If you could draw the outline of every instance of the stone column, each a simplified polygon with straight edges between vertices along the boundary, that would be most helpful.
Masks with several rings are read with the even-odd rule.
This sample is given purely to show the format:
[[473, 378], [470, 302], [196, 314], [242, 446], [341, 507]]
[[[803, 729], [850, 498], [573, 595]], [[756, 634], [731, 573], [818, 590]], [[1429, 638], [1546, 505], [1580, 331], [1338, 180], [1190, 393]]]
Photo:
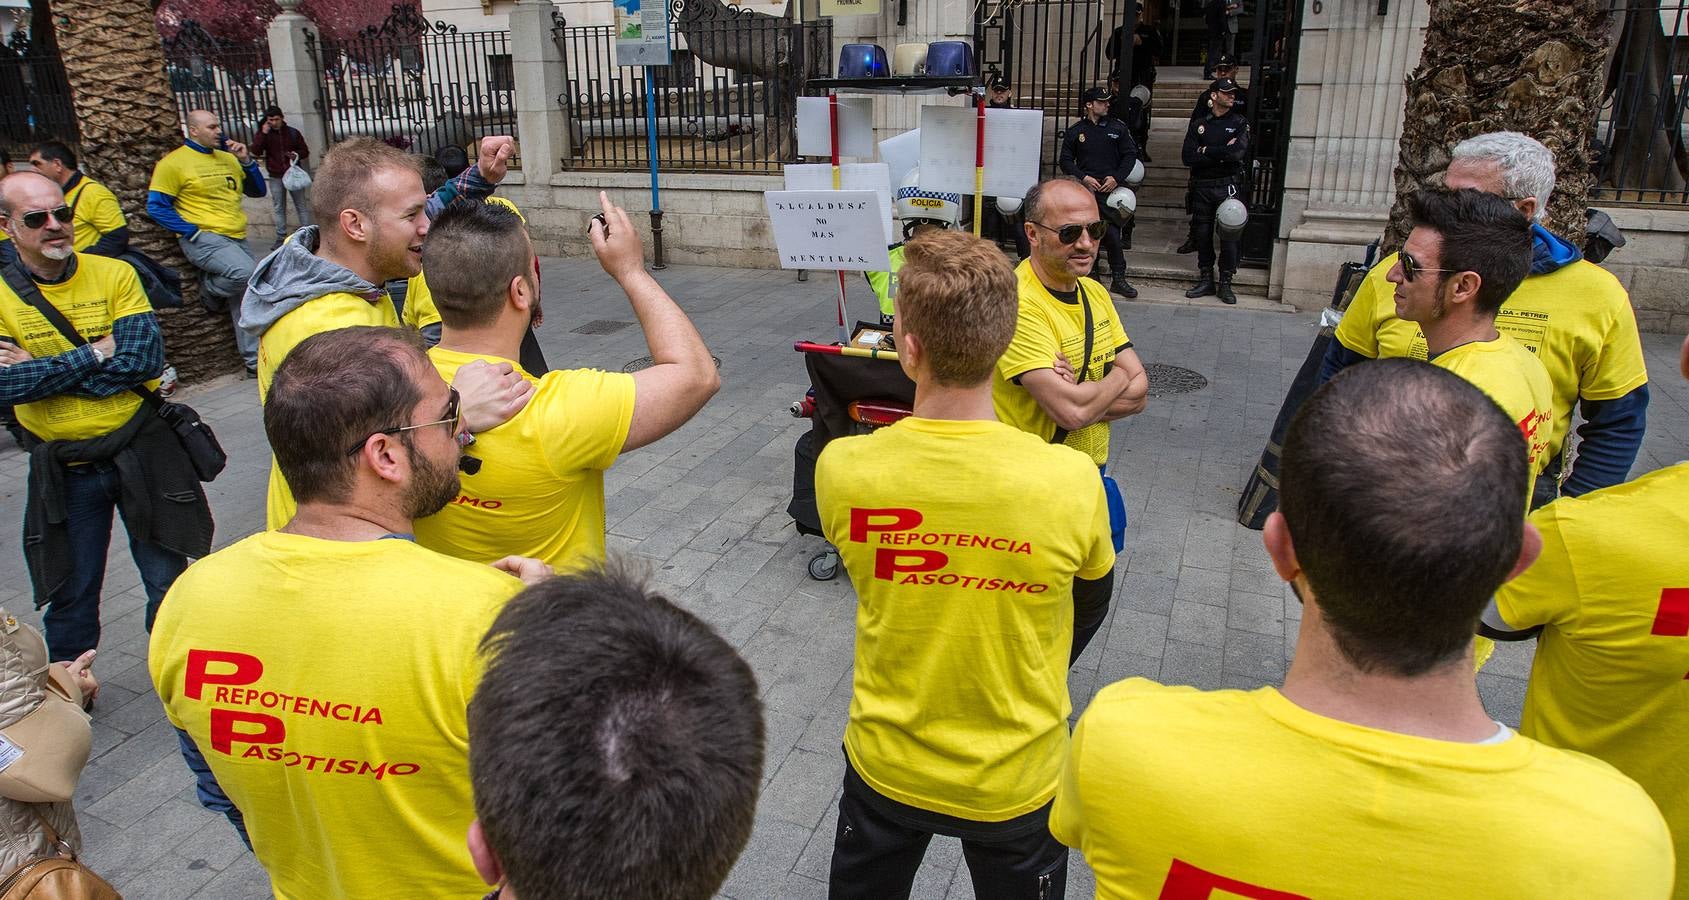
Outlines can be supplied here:
[[553, 36], [552, 3], [548, 0], [519, 0], [509, 14], [511, 55], [513, 62], [517, 132], [525, 184], [543, 186], [561, 170], [561, 160], [571, 154], [567, 116], [558, 99], [567, 88], [561, 53]]
[[278, 106], [282, 109], [290, 124], [299, 129], [313, 153], [313, 159], [320, 161], [328, 145], [324, 113], [317, 105], [320, 96], [317, 64], [306, 44], [306, 33], [312, 29], [312, 22], [297, 11], [303, 0], [277, 0], [283, 11], [268, 25], [267, 33]]
[[1405, 77], [1417, 66], [1429, 13], [1428, 0], [1395, 0], [1384, 17], [1376, 14], [1376, 4], [1344, 0], [1304, 0], [1280, 235], [1283, 240], [1274, 267], [1274, 294], [1283, 301], [1309, 310], [1328, 303], [1338, 264], [1363, 257], [1362, 246], [1381, 235], [1394, 197], [1394, 171], [1402, 122]]

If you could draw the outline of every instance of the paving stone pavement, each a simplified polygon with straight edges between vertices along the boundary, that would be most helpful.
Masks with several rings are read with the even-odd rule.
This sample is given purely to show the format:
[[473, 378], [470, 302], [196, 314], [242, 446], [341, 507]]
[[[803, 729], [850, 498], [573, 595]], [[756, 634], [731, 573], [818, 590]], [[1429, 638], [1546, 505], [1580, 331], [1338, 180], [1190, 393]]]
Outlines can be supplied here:
[[[787, 516], [793, 443], [809, 425], [785, 410], [808, 386], [794, 338], [832, 339], [833, 280], [821, 273], [802, 284], [791, 273], [677, 266], [656, 275], [688, 311], [721, 361], [723, 390], [679, 432], [619, 460], [606, 479], [611, 551], [638, 556], [676, 600], [711, 622], [751, 661], [763, 688], [768, 728], [765, 780], [752, 841], [722, 891], [734, 899], [824, 897], [843, 761], [840, 747], [849, 699], [854, 607], [849, 581], [813, 582], [804, 566], [821, 541], [796, 534]], [[1209, 688], [1251, 688], [1280, 681], [1294, 646], [1300, 606], [1272, 573], [1258, 535], [1234, 523], [1234, 506], [1287, 387], [1314, 336], [1313, 315], [1133, 301], [1118, 307], [1144, 361], [1188, 367], [1210, 379], [1204, 390], [1152, 399], [1146, 412], [1114, 426], [1112, 470], [1124, 488], [1131, 524], [1110, 620], [1072, 672], [1070, 685], [1076, 717], [1099, 686], [1133, 675]], [[106, 630], [96, 669], [104, 685], [94, 717], [94, 751], [76, 795], [87, 861], [131, 898], [268, 897], [266, 877], [223, 819], [202, 810], [148, 677], [138, 578], [121, 535], [113, 543], [103, 606]], [[546, 259], [547, 319], [539, 335], [552, 365], [617, 369], [648, 352], [625, 299], [591, 261]], [[229, 468], [209, 489], [221, 547], [261, 528], [269, 456], [252, 381], [225, 380], [184, 389], [182, 396], [213, 424], [230, 456]], [[1689, 390], [1676, 374], [1677, 336], [1644, 335], [1649, 367], [1656, 374], [1648, 434], [1635, 475], [1682, 459], [1689, 444]], [[1504, 646], [1478, 680], [1494, 716], [1517, 723], [1531, 647]], [[916, 898], [973, 897], [957, 841], [935, 839], [915, 883]], [[33, 619], [19, 542], [0, 542], [0, 604]], [[0, 504], [20, 519], [27, 461], [8, 441], [0, 451]], [[1074, 853], [1069, 896], [1090, 896], [1094, 883], [1082, 859]], [[630, 325], [608, 335], [582, 335], [571, 330], [598, 319]], [[853, 312], [867, 317], [873, 305], [860, 279], [851, 279]]]

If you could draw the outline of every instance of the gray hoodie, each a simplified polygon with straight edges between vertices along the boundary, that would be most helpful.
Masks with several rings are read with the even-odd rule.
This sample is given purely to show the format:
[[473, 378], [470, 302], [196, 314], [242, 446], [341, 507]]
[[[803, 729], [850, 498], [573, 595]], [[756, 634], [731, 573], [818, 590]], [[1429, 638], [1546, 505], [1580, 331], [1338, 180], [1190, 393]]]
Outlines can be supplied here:
[[242, 303], [239, 326], [260, 338], [268, 328], [285, 315], [312, 299], [334, 292], [346, 292], [372, 299], [385, 295], [384, 289], [367, 281], [346, 268], [315, 255], [320, 235], [317, 226], [306, 226], [257, 264]]

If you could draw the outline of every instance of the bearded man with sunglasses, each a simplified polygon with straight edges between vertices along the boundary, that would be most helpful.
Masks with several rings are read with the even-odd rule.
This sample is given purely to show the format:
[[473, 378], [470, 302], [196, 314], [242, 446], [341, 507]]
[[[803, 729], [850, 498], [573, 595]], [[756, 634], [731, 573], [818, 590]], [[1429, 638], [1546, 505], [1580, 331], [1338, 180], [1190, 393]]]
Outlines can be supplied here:
[[[166, 592], [191, 558], [209, 553], [213, 528], [211, 513], [193, 466], [174, 434], [136, 392], [154, 388], [164, 360], [160, 328], [133, 268], [123, 261], [75, 252], [72, 213], [58, 184], [42, 175], [25, 171], [0, 180], [0, 222], [17, 253], [0, 284], [0, 404], [13, 404], [32, 458], [24, 527], [25, 554], [38, 606], [47, 606], [43, 619], [51, 661], [69, 661], [96, 647], [100, 637], [99, 608], [114, 510], [120, 510], [146, 596], [145, 624], [149, 631]], [[63, 333], [53, 319], [61, 319], [84, 344]]]
[[[1038, 184], [1026, 193], [1022, 206], [1031, 253], [1016, 269], [1019, 303], [1016, 330], [1009, 347], [998, 360], [992, 384], [993, 406], [999, 420], [1051, 443], [1063, 443], [1087, 454], [1101, 472], [1109, 461], [1110, 422], [1143, 411], [1147, 397], [1148, 379], [1109, 295], [1098, 282], [1086, 276], [1094, 264], [1098, 244], [1107, 230], [1090, 189], [1074, 178], [1062, 177]], [[1114, 577], [1112, 570], [1101, 579], [1074, 579], [1074, 640], [1070, 663], [1077, 660], [1106, 617]], [[1112, 479], [1103, 479], [1110, 492], [1110, 526], [1117, 552], [1121, 549], [1125, 524], [1124, 506]]]
[[392, 895], [397, 884], [410, 896], [479, 896], [480, 881], [463, 838], [475, 816], [468, 772], [467, 706], [482, 671], [477, 645], [506, 601], [524, 586], [550, 576], [540, 561], [509, 556], [489, 566], [453, 559], [415, 544], [412, 524], [456, 498], [465, 430], [459, 397], [430, 364], [415, 331], [359, 325], [318, 334], [296, 345], [275, 372], [264, 409], [264, 428], [299, 508], [284, 529], [259, 533], [199, 561], [176, 581], [149, 646], [148, 669], [170, 722], [182, 731], [183, 754], [199, 775], [201, 800], [243, 823], [254, 851], [280, 897], [371, 897]]

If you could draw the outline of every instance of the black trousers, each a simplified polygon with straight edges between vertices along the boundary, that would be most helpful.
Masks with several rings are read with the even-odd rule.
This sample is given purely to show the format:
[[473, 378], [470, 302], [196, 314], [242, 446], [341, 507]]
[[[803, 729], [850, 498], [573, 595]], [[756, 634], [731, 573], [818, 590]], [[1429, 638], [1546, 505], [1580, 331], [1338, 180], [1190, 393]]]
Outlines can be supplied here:
[[1104, 577], [1094, 580], [1075, 578], [1072, 587], [1074, 610], [1073, 637], [1069, 666], [1074, 664], [1100, 629], [1109, 611], [1116, 572], [1112, 569]]
[[847, 763], [830, 875], [829, 900], [906, 900], [931, 838], [936, 833], [960, 838], [976, 897], [982, 900], [1050, 900], [1065, 897], [1069, 850], [1053, 838], [1048, 829], [1049, 803], [1039, 810], [1006, 823], [974, 823], [905, 806], [876, 793]]
[[[1230, 197], [1241, 197], [1245, 194], [1242, 176], [1229, 179], [1194, 180], [1191, 187], [1192, 237], [1197, 253], [1197, 266], [1201, 272], [1208, 272], [1216, 264], [1215, 231], [1216, 213], [1220, 204]], [[1236, 272], [1239, 264], [1240, 242], [1236, 240], [1219, 241], [1218, 261], [1220, 274], [1228, 277]]]
[[[1126, 265], [1121, 229], [1106, 216], [1101, 217], [1108, 222], [1108, 228], [1101, 242], [1108, 259], [1112, 278], [1124, 278]], [[1107, 193], [1094, 192], [1099, 214], [1106, 208]]]

